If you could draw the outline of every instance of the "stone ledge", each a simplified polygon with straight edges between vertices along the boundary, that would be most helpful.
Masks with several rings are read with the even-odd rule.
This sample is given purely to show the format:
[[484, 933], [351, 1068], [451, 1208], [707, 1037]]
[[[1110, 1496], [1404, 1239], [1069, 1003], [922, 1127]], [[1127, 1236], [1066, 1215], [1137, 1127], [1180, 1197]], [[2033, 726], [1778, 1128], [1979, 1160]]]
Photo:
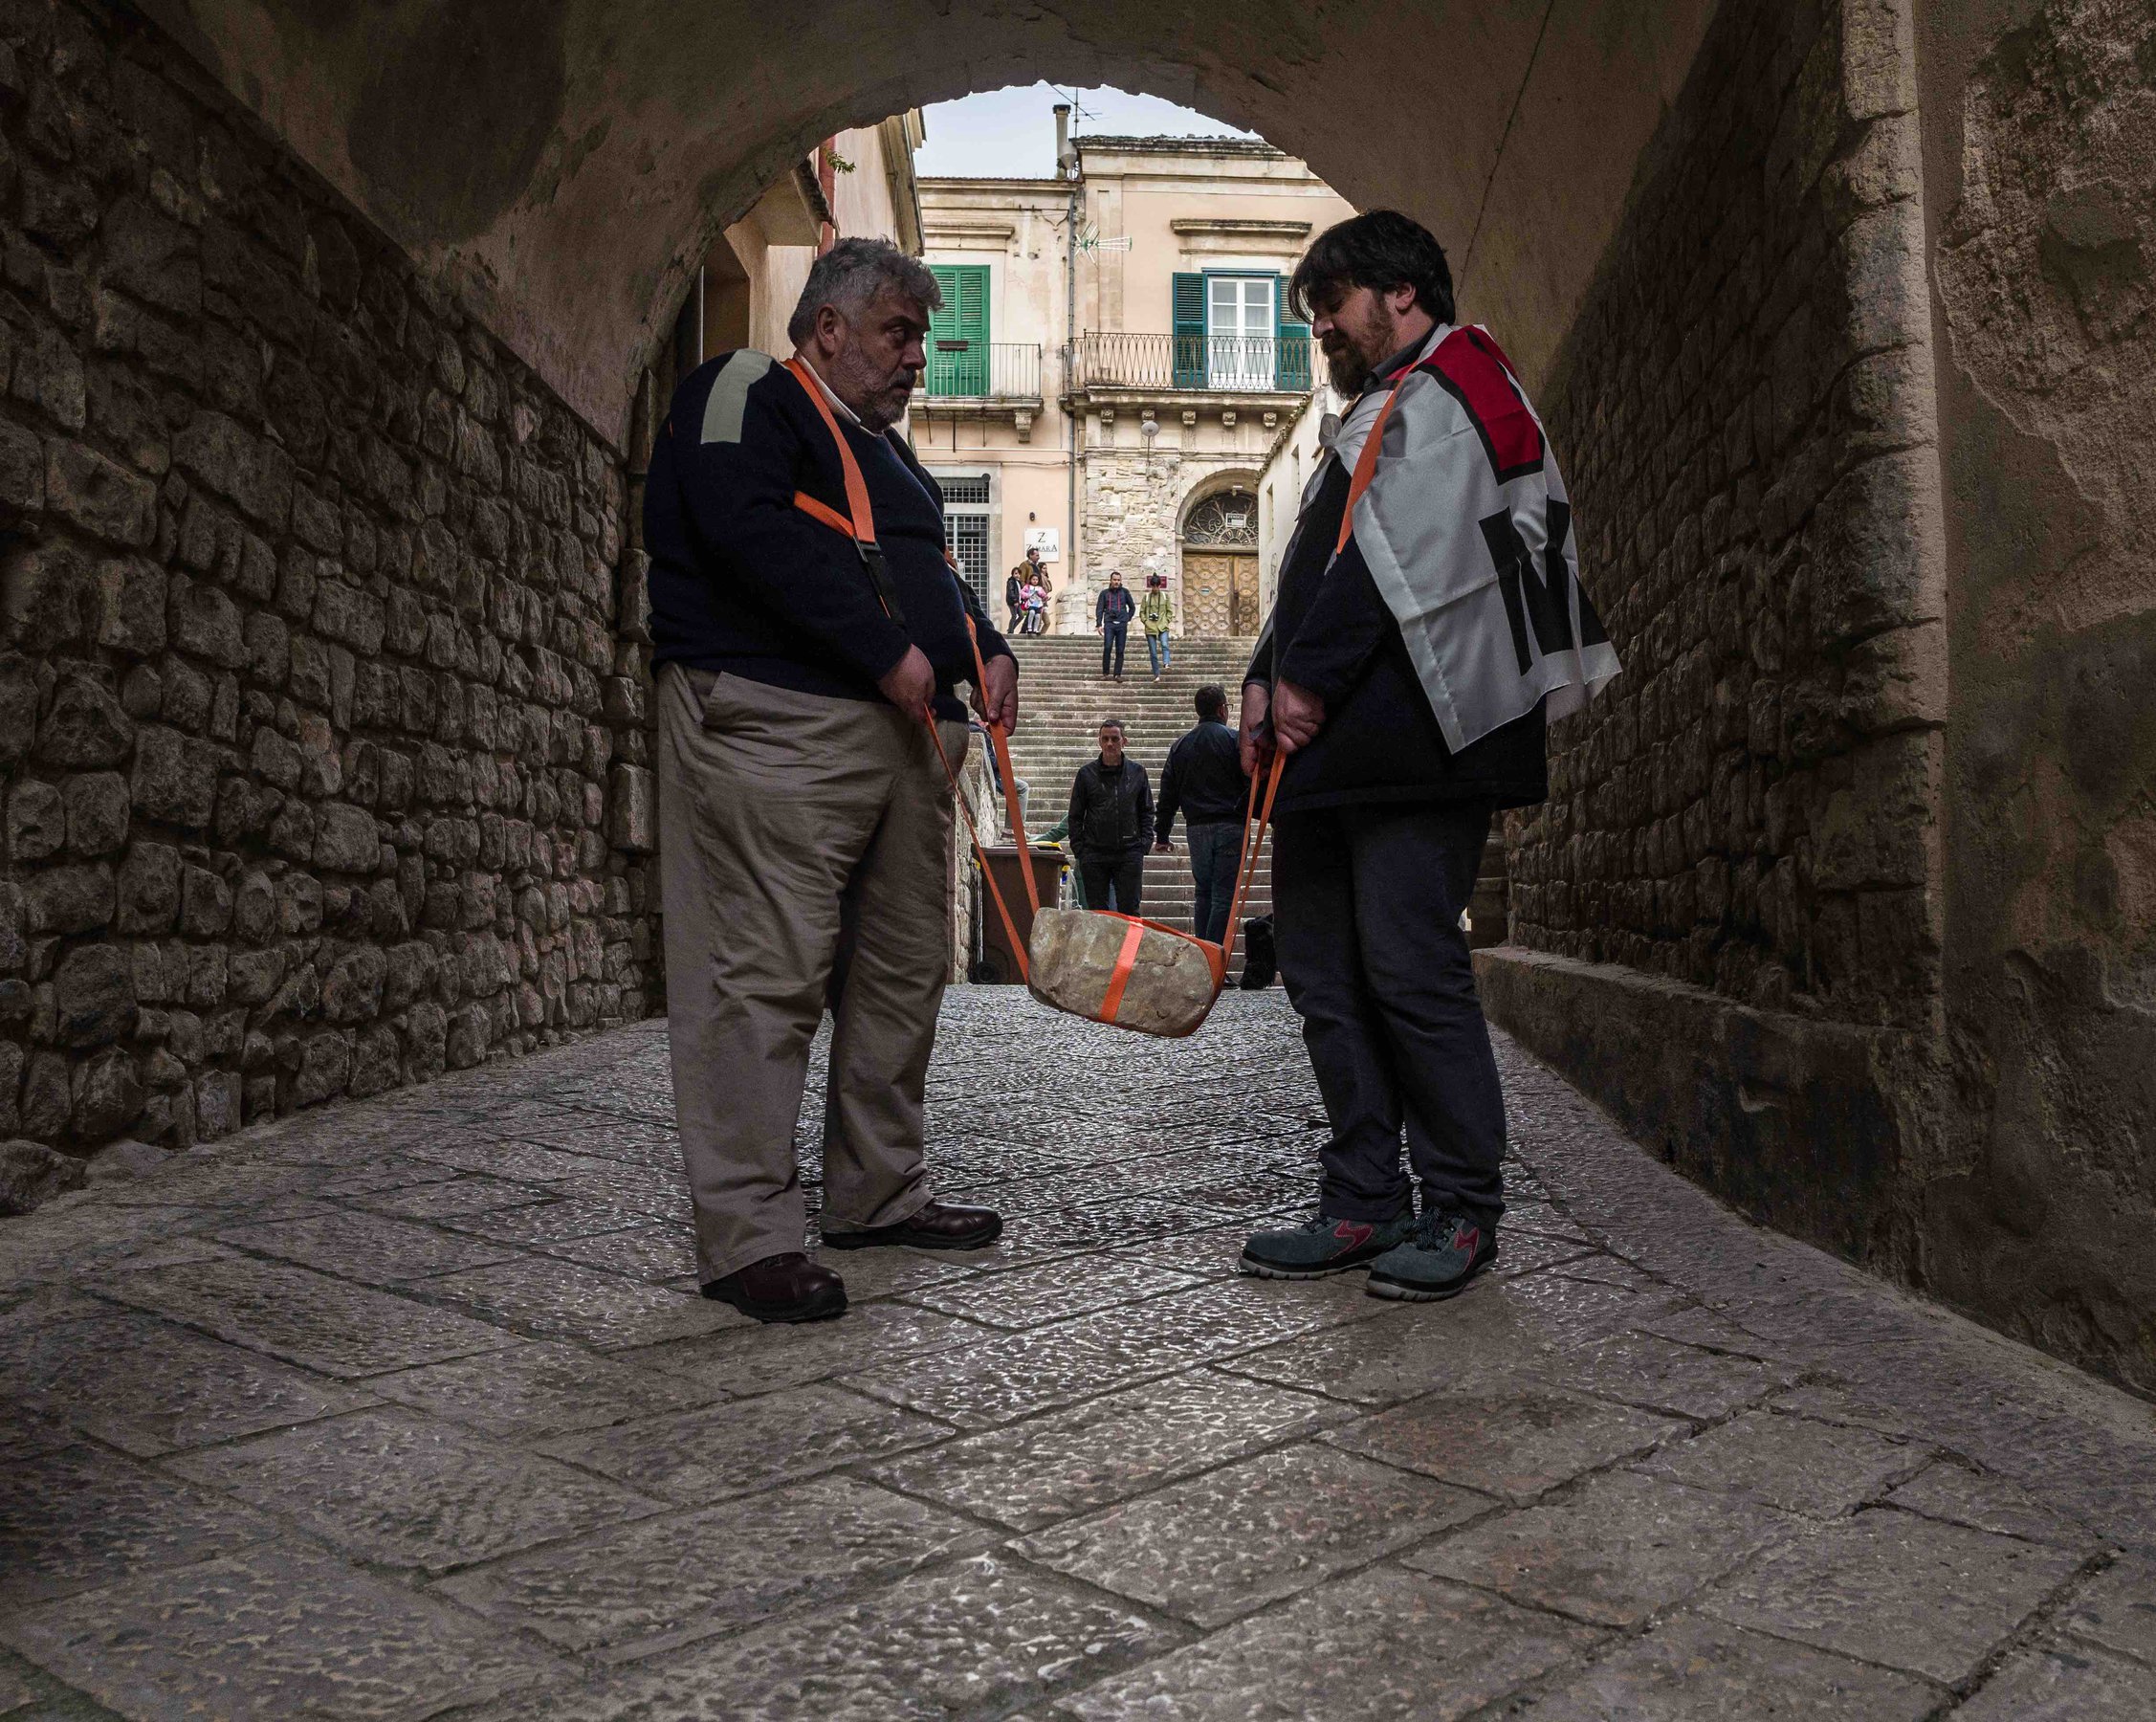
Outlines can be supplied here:
[[1758, 1010], [1693, 986], [1612, 964], [1596, 965], [1507, 944], [1477, 951], [1474, 963], [1488, 1018], [1599, 1104], [1650, 1153], [1762, 1223], [1884, 1272], [1902, 1275], [1908, 1231], [1903, 1184], [1907, 1130], [1890, 1072], [1914, 1050], [1909, 1033]]

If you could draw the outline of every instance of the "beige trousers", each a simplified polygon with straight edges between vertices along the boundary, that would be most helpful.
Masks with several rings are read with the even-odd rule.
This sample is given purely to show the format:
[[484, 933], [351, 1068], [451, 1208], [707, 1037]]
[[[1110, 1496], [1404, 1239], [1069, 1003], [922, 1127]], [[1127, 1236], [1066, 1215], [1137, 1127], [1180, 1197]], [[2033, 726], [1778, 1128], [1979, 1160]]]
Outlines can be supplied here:
[[[663, 903], [670, 1043], [678, 1119], [706, 1282], [804, 1244], [806, 1216], [794, 1142], [813, 1039], [826, 1005], [834, 1014], [825, 1110], [823, 1230], [831, 1232], [898, 1224], [928, 1202], [923, 1149], [923, 1093], [948, 966], [951, 794], [925, 730], [885, 704], [806, 695], [668, 664], [656, 679]], [[955, 767], [963, 760], [969, 730], [949, 722], [940, 728]]]

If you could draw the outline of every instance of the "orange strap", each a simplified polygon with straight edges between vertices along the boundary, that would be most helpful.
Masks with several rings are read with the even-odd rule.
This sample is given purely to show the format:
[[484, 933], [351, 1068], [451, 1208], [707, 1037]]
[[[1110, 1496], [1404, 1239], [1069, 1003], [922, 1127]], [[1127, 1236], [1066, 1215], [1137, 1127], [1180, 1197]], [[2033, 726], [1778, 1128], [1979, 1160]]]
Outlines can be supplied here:
[[1353, 510], [1373, 479], [1384, 430], [1401, 393], [1402, 382], [1410, 366], [1396, 374], [1394, 386], [1363, 443], [1351, 481], [1351, 488], [1333, 550], [1334, 557], [1341, 552], [1352, 535]]
[[[786, 361], [785, 367], [793, 373], [830, 431], [838, 448], [850, 519], [844, 527], [863, 545], [876, 542], [871, 506], [866, 483], [817, 377], [797, 356]], [[817, 503], [811, 512], [827, 524], [836, 524], [840, 517]], [[806, 500], [797, 492], [796, 506]]]
[[1240, 932], [1242, 907], [1254, 877], [1283, 772], [1286, 757], [1275, 750], [1265, 775], [1263, 802], [1260, 806], [1258, 777], [1253, 777], [1251, 784], [1251, 808], [1245, 822], [1244, 840], [1224, 938], [1217, 947], [1206, 941], [1209, 954], [1217, 951], [1216, 982], [1224, 981], [1226, 964]]
[[1128, 926], [1111, 975], [1101, 1006], [1099, 1020], [1110, 1023], [1115, 1022], [1148, 924], [1133, 918]]
[[[784, 362], [830, 430], [838, 453], [850, 518], [799, 490], [793, 495], [793, 505], [822, 524], [851, 536], [859, 545], [873, 546], [876, 541], [871, 503], [863, 475], [817, 378], [798, 357]], [[1027, 953], [995, 876], [971, 808], [961, 789], [931, 711], [923, 716], [976, 849], [984, 879], [1017, 960], [1022, 981], [1029, 978]], [[1005, 731], [999, 722], [985, 723], [1006, 799], [1006, 814], [1020, 852], [1025, 896], [1035, 915], [1041, 907], [1030, 845], [1023, 824]], [[985, 668], [970, 612], [966, 619], [977, 694], [983, 709], [986, 701]]]
[[805, 493], [797, 491], [792, 498], [793, 506], [824, 524], [848, 536], [854, 536], [854, 524], [844, 515]]

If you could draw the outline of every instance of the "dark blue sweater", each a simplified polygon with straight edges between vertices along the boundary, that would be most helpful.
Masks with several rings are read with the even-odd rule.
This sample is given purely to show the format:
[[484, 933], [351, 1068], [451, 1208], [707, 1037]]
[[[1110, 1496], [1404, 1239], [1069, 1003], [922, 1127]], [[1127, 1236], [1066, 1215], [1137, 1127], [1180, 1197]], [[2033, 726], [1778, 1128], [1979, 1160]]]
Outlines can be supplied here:
[[740, 349], [705, 364], [682, 381], [655, 441], [644, 504], [645, 546], [649, 555], [654, 664], [678, 663], [803, 692], [860, 699], [881, 699], [876, 683], [915, 644], [936, 670], [940, 716], [964, 717], [952, 686], [974, 678], [965, 618], [973, 616], [983, 657], [1011, 654], [973, 593], [946, 563], [941, 492], [901, 441], [838, 418], [867, 484], [879, 543], [904, 626], [891, 617], [850, 539], [793, 506], [797, 490], [844, 514], [847, 507], [842, 468], [831, 434], [800, 382], [765, 354]]

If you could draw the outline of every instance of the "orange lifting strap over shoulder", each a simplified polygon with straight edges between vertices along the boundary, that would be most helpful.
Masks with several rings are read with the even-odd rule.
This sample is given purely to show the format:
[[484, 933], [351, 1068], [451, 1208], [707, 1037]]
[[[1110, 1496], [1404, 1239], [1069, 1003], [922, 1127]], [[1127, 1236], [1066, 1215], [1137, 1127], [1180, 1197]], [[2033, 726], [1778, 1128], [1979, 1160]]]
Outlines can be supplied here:
[[[829, 430], [838, 452], [849, 513], [844, 516], [802, 491], [794, 494], [793, 505], [820, 522], [852, 538], [866, 563], [879, 555], [869, 497], [860, 468], [816, 377], [797, 356], [785, 363]], [[923, 716], [980, 864], [982, 875], [1023, 979], [1028, 979], [1027, 950], [991, 868], [969, 803], [963, 795], [932, 713]], [[1029, 906], [1036, 915], [1042, 906], [1024, 836], [1005, 731], [999, 722], [985, 725], [996, 759], [1011, 828], [1021, 844], [1023, 879]], [[976, 689], [985, 704], [985, 670], [970, 613], [966, 625], [974, 660]], [[879, 597], [888, 614], [891, 607], [880, 578], [875, 579]], [[871, 564], [871, 576], [881, 573]]]
[[[1117, 1020], [1148, 933], [1194, 945], [1203, 954], [1216, 998], [1223, 982], [1244, 899], [1255, 873], [1286, 759], [1275, 752], [1262, 784], [1254, 778], [1225, 943], [1216, 943], [1155, 922], [1099, 912], [1100, 918], [1128, 922], [1098, 1005], [1075, 1012], [1119, 1027], [1136, 1027]], [[846, 515], [797, 490], [793, 505], [824, 524], [851, 538], [869, 570], [888, 614], [892, 608], [881, 569], [871, 506], [862, 474], [819, 380], [798, 357], [785, 363], [830, 431], [838, 452], [847, 500]], [[923, 714], [979, 861], [982, 877], [1018, 962], [1021, 976], [1039, 997], [1046, 997], [1034, 982], [1028, 941], [1022, 940], [932, 715]], [[1006, 733], [1000, 722], [985, 725], [1005, 798], [1007, 817], [1022, 858], [1020, 872], [1037, 928], [1043, 912], [1019, 803]], [[985, 670], [970, 612], [966, 622], [974, 659], [975, 686], [985, 700]], [[1348, 512], [1368, 482], [1374, 455], [1357, 464]], [[1191, 1023], [1164, 1032], [1187, 1035], [1203, 1021], [1202, 1012]]]

